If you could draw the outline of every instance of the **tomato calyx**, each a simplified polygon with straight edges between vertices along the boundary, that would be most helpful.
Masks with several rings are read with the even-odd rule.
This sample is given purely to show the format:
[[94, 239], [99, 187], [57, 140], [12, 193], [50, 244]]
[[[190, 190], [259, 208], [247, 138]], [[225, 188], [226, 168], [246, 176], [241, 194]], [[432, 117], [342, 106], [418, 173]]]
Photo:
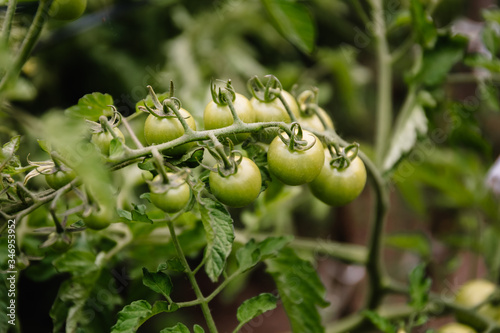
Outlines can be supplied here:
[[340, 171], [347, 169], [350, 165], [353, 160], [358, 156], [359, 148], [359, 144], [355, 142], [345, 147], [340, 147], [337, 145], [329, 146], [328, 148], [332, 157], [331, 161], [329, 162], [332, 168], [338, 169]]
[[265, 86], [262, 82], [258, 77], [259, 76], [254, 76], [247, 81], [247, 86], [252, 95], [258, 100], [265, 103], [269, 103], [274, 101], [281, 93], [283, 89], [280, 81], [273, 75], [267, 75], [263, 77], [267, 79]]
[[157, 176], [151, 181], [146, 181], [149, 186], [151, 193], [163, 194], [169, 191], [169, 190], [178, 188], [182, 186], [187, 182], [188, 172], [186, 171], [183, 171], [175, 173], [168, 173], [166, 179], [161, 173]]
[[[210, 89], [213, 102], [220, 106], [226, 106], [232, 104], [231, 102], [234, 102], [236, 98], [236, 93], [232, 85], [231, 80], [224, 81], [222, 80], [212, 80], [211, 82]], [[216, 81], [220, 81], [221, 83], [225, 83], [224, 87], [217, 86]]]
[[224, 146], [214, 137], [211, 142], [215, 143], [212, 145], [209, 143], [206, 144], [207, 151], [212, 155], [217, 162], [215, 167], [211, 167], [204, 164], [200, 162], [200, 165], [206, 169], [216, 173], [223, 177], [228, 177], [237, 173], [238, 167], [241, 163], [243, 159], [243, 156], [241, 152], [233, 149], [234, 145], [230, 139], [227, 139], [229, 150], [229, 154], [226, 154]]
[[318, 88], [313, 87], [312, 90], [307, 90], [303, 92], [299, 95], [297, 99], [301, 116], [309, 117], [319, 113], [317, 112], [318, 104]]
[[113, 115], [110, 120], [105, 116], [103, 115], [99, 117], [99, 123], [86, 119], [87, 124], [89, 125], [93, 134], [105, 133], [109, 133], [114, 136], [112, 138], [117, 138], [115, 133], [113, 133], [115, 128], [119, 126], [123, 118], [114, 105], [110, 105], [111, 109], [112, 109]]
[[303, 139], [304, 134], [302, 129], [299, 123], [295, 122], [291, 123], [290, 132], [286, 138], [282, 133], [278, 133], [278, 135], [284, 144], [287, 145], [290, 151], [304, 151], [308, 150], [316, 144], [316, 137], [313, 137], [313, 141], [309, 142]]

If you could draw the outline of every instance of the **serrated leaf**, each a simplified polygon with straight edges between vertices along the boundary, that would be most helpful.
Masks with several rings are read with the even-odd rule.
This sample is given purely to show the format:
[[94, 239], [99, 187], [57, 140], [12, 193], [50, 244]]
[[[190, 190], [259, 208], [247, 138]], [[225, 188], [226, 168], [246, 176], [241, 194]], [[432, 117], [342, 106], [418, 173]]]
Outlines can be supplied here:
[[122, 209], [118, 209], [117, 211], [119, 216], [126, 221], [133, 222], [140, 222], [153, 224], [153, 222], [147, 215], [146, 210], [146, 206], [144, 205], [138, 205], [132, 204], [132, 205], [134, 209], [130, 211], [127, 211]]
[[66, 113], [72, 116], [80, 118], [84, 118], [89, 120], [96, 121], [103, 115], [109, 117], [113, 115], [113, 112], [109, 105], [113, 105], [113, 99], [111, 95], [94, 92], [94, 93], [86, 95], [79, 99], [78, 104], [67, 109]]
[[166, 274], [162, 272], [150, 272], [145, 268], [143, 268], [143, 284], [155, 292], [164, 295], [165, 297], [169, 296], [173, 286], [170, 277]]
[[396, 328], [395, 326], [391, 324], [389, 320], [381, 316], [377, 313], [373, 311], [368, 310], [364, 310], [362, 313], [365, 317], [369, 319], [373, 324], [375, 326], [381, 331], [385, 333], [396, 333]]
[[422, 3], [420, 0], [411, 0], [411, 12], [414, 30], [416, 32], [419, 43], [425, 48], [433, 48], [436, 42], [437, 38], [437, 32], [436, 28], [433, 23], [431, 16], [426, 13]]
[[425, 276], [425, 264], [420, 264], [413, 269], [410, 273], [409, 278], [409, 283], [410, 305], [418, 311], [423, 309], [426, 305], [428, 301], [428, 295], [430, 290], [431, 284], [431, 279]]
[[312, 53], [315, 43], [315, 26], [309, 10], [303, 3], [292, 0], [262, 0], [265, 7], [271, 18], [273, 23], [278, 31], [288, 40], [303, 52], [308, 53]]
[[275, 309], [277, 305], [278, 298], [270, 293], [264, 293], [259, 295], [245, 301], [240, 305], [237, 311], [237, 317], [238, 321], [242, 324], [246, 323], [250, 321], [254, 318], [268, 311]]
[[225, 207], [220, 203], [209, 198], [202, 197], [198, 199], [200, 209], [201, 217], [205, 231], [207, 240], [207, 246], [205, 250], [205, 270], [210, 279], [215, 282], [217, 281], [224, 268], [227, 258], [231, 251], [234, 238], [233, 220]]
[[443, 82], [447, 75], [454, 65], [462, 59], [465, 53], [468, 41], [465, 37], [459, 35], [451, 36], [445, 35], [447, 36], [439, 36], [437, 40], [434, 48], [424, 51], [423, 59], [421, 68], [415, 76], [409, 79], [415, 83], [421, 83], [428, 86], [435, 86]]
[[318, 333], [325, 332], [321, 322], [321, 317], [317, 308], [319, 306], [324, 307], [329, 304], [324, 300], [325, 290], [314, 268], [311, 263], [302, 259], [290, 248], [284, 248], [278, 253], [277, 257], [265, 260], [267, 271], [273, 278], [277, 286], [278, 291], [284, 307], [289, 319], [293, 332], [309, 333]]
[[396, 127], [396, 131], [393, 136], [389, 150], [384, 161], [383, 167], [384, 171], [388, 171], [392, 169], [395, 164], [407, 153], [412, 149], [417, 142], [419, 136], [423, 135], [427, 132], [428, 122], [425, 112], [420, 105], [415, 105], [413, 109], [406, 119], [401, 120], [401, 125]]
[[148, 302], [144, 300], [138, 300], [140, 301], [135, 301], [130, 304], [125, 306], [118, 314], [118, 319], [115, 325], [111, 329], [111, 333], [135, 333], [140, 326], [147, 320], [153, 316], [163, 312], [174, 312], [179, 308], [175, 303], [171, 305], [163, 301], [156, 301], [153, 306]]
[[236, 256], [238, 265], [238, 269], [243, 272], [251, 268], [257, 264], [257, 263], [274, 255], [290, 242], [294, 238], [291, 236], [284, 236], [282, 237], [272, 237], [266, 238], [263, 242], [256, 243], [253, 239], [248, 242], [236, 252]]
[[386, 244], [400, 249], [410, 251], [420, 255], [423, 258], [429, 258], [431, 253], [431, 246], [428, 239], [425, 235], [418, 233], [397, 233], [399, 234], [388, 235], [385, 240]]
[[189, 329], [183, 324], [181, 323], [179, 323], [174, 326], [169, 328], [166, 328], [160, 331], [160, 333], [191, 333]]
[[53, 263], [57, 270], [61, 272], [68, 272], [74, 275], [82, 275], [94, 269], [98, 269], [95, 263], [96, 256], [92, 252], [73, 249], [63, 254], [59, 257], [53, 261]]

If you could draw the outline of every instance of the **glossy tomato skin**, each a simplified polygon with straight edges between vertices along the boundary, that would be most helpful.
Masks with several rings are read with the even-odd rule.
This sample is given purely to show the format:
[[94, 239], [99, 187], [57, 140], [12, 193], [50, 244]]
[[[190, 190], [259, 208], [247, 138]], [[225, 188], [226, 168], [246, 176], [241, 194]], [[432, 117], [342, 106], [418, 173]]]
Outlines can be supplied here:
[[[160, 118], [150, 114], [147, 118], [144, 127], [144, 134], [146, 142], [150, 145], [154, 145], [168, 142], [180, 137], [184, 134], [184, 129], [178, 118]], [[196, 144], [193, 141], [173, 148], [162, 151], [167, 155], [178, 156], [182, 155]], [[182, 108], [179, 109], [180, 113], [184, 118], [191, 129], [196, 130], [196, 124], [194, 119], [189, 112]]]
[[221, 176], [218, 172], [210, 172], [209, 179], [210, 190], [217, 199], [227, 206], [236, 207], [243, 207], [253, 202], [258, 196], [261, 190], [262, 180], [259, 168], [257, 166], [250, 158], [243, 157], [241, 162], [238, 166], [237, 171], [235, 174], [225, 177]]
[[71, 182], [76, 176], [76, 175], [73, 170], [67, 171], [59, 170], [54, 173], [50, 174], [45, 174], [45, 179], [48, 185], [53, 189], [57, 190]]
[[459, 323], [453, 322], [454, 323], [449, 323], [445, 325], [440, 327], [437, 331], [437, 333], [476, 333], [476, 331], [472, 328], [468, 326]]
[[100, 210], [94, 211], [88, 216], [83, 219], [84, 222], [88, 228], [95, 230], [101, 230], [106, 228], [112, 223], [113, 223], [116, 218], [116, 216], [113, 210], [109, 208], [102, 207]]
[[[223, 128], [232, 125], [234, 121], [229, 106], [221, 106], [212, 101], [210, 101], [205, 108], [204, 113], [204, 127], [208, 130]], [[236, 93], [233, 103], [234, 107], [239, 118], [245, 123], [251, 123], [255, 122], [256, 116], [250, 101], [243, 95]], [[238, 134], [230, 135], [229, 137], [235, 144], [240, 143], [250, 136], [247, 132]]]
[[310, 189], [314, 196], [330, 206], [341, 206], [346, 204], [358, 197], [364, 188], [366, 181], [366, 169], [362, 160], [357, 156], [351, 163], [349, 167], [340, 171], [332, 167], [328, 158], [326, 158], [320, 173], [309, 185]]
[[49, 10], [49, 14], [52, 18], [60, 20], [74, 20], [80, 17], [84, 13], [87, 4], [87, 0], [54, 0]]
[[[290, 123], [291, 119], [279, 97], [268, 103], [262, 102], [252, 96], [250, 102], [255, 113], [255, 122], [281, 122]], [[298, 105], [294, 97], [289, 93], [282, 89], [282, 93], [290, 109], [297, 119], [299, 118], [300, 114]], [[259, 133], [259, 140], [268, 143], [272, 141], [279, 131], [273, 128], [274, 129], [266, 129]]]
[[318, 107], [318, 112], [325, 121], [327, 128], [324, 127], [323, 124], [317, 114], [308, 115], [302, 114], [299, 119], [299, 123], [304, 127], [309, 128], [315, 130], [319, 132], [325, 131], [327, 129], [334, 129], [334, 125], [331, 118], [324, 109]]
[[[467, 308], [473, 308], [479, 305], [488, 299], [489, 296], [496, 290], [496, 286], [494, 283], [484, 279], [474, 279], [468, 281], [461, 286], [458, 291], [455, 298], [454, 303]], [[485, 316], [500, 322], [500, 307], [488, 303], [480, 306], [477, 310], [477, 312]], [[457, 314], [457, 318], [460, 319], [460, 314]]]
[[[113, 138], [112, 134], [106, 131], [107, 132], [101, 132], [92, 134], [92, 136], [91, 140], [101, 152], [101, 153], [105, 155], [109, 155], [110, 151], [110, 145]], [[122, 142], [126, 141], [123, 134], [119, 128], [115, 127], [113, 130], [117, 136], [117, 138]]]
[[[323, 145], [319, 139], [311, 133], [307, 131], [303, 131], [303, 137], [309, 144], [315, 141], [314, 145], [307, 150], [303, 151], [290, 150], [288, 146], [283, 142], [279, 136], [274, 139], [270, 144], [267, 156], [268, 166], [271, 173], [279, 180], [288, 185], [301, 185], [312, 181], [317, 177], [321, 170], [325, 157]], [[289, 137], [285, 134], [282, 134], [285, 138]]]
[[[150, 198], [151, 202], [157, 207], [168, 213], [176, 213], [182, 210], [188, 203], [191, 197], [191, 191], [189, 185], [185, 182], [178, 187], [168, 189], [166, 192], [160, 193], [150, 192]], [[161, 179], [157, 175], [152, 182], [157, 182]]]

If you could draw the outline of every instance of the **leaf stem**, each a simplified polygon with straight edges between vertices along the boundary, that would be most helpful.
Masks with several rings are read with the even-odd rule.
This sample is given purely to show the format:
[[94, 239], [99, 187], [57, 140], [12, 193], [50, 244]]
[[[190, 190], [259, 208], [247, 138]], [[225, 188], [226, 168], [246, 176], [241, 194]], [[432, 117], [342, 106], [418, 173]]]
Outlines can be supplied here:
[[382, 165], [384, 156], [387, 150], [391, 128], [392, 118], [392, 61], [386, 37], [386, 26], [384, 18], [383, 0], [371, 0], [373, 12], [374, 34], [377, 51], [377, 66], [378, 70], [377, 83], [377, 100], [376, 123], [376, 131], [375, 146], [376, 158], [375, 160], [377, 165]]
[[17, 4], [17, 0], [9, 0], [8, 4], [7, 9], [2, 27], [1, 45], [7, 46], [10, 35], [12, 24], [13, 19], [15, 12]]
[[200, 301], [200, 305], [208, 327], [210, 332], [214, 333], [218, 332], [213, 318], [209, 309], [208, 304], [209, 300], [203, 296], [202, 292], [197, 282], [195, 275], [191, 269], [188, 263], [181, 247], [174, 228], [172, 220], [167, 223], [171, 236], [171, 238], [177, 253], [185, 269], [185, 272], [192, 286], [198, 301]]

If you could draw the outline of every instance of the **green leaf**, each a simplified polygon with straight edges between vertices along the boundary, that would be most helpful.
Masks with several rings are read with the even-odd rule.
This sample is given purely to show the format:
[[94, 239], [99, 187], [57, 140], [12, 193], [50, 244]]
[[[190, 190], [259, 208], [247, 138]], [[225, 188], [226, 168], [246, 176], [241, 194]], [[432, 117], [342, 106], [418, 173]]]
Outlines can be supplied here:
[[492, 72], [496, 73], [500, 73], [500, 59], [496, 58], [491, 58], [487, 56], [484, 54], [474, 54], [466, 57], [464, 62], [467, 66], [474, 67], [479, 67], [484, 68]]
[[175, 312], [179, 307], [175, 304], [170, 305], [166, 302], [162, 301], [158, 301], [152, 306], [146, 300], [138, 300], [140, 301], [135, 301], [123, 308], [118, 314], [118, 319], [115, 325], [111, 329], [111, 333], [135, 333], [142, 324], [154, 315], [164, 312]]
[[259, 248], [262, 259], [270, 258], [276, 255], [280, 251], [289, 243], [293, 240], [294, 236], [282, 236], [280, 237], [269, 237], [259, 243]]
[[224, 268], [227, 258], [231, 252], [234, 236], [233, 221], [227, 209], [220, 203], [209, 198], [200, 197], [198, 201], [200, 209], [201, 217], [205, 231], [207, 240], [207, 246], [205, 250], [205, 270], [210, 279], [215, 282], [217, 281]]
[[309, 10], [304, 4], [293, 0], [262, 0], [265, 7], [271, 18], [272, 22], [280, 33], [293, 44], [305, 53], [312, 53], [315, 43], [315, 28], [313, 20]]
[[132, 205], [134, 209], [130, 212], [125, 210], [119, 209], [117, 211], [119, 216], [126, 221], [131, 222], [142, 222], [146, 223], [153, 224], [153, 222], [148, 216], [146, 210], [146, 206], [144, 205], [136, 205], [132, 203]]
[[293, 332], [309, 333], [318, 333], [325, 332], [321, 322], [321, 317], [317, 308], [318, 306], [325, 307], [329, 304], [324, 300], [325, 290], [314, 268], [311, 263], [302, 259], [290, 248], [284, 248], [278, 254], [276, 258], [266, 259], [267, 271], [273, 278], [277, 286], [278, 291], [284, 307], [289, 319]]
[[490, 269], [491, 274], [494, 281], [497, 281], [500, 274], [500, 244], [497, 239], [500, 239], [500, 232], [493, 227], [487, 227], [481, 234], [480, 247], [481, 245], [481, 252], [486, 264]]
[[123, 155], [124, 153], [123, 143], [118, 139], [114, 138], [113, 138], [110, 143], [109, 154], [110, 158], [117, 158]]
[[145, 268], [143, 268], [143, 284], [155, 292], [160, 293], [166, 297], [169, 296], [173, 286], [170, 277], [166, 274], [162, 272], [150, 272]]
[[181, 323], [179, 323], [173, 327], [167, 328], [164, 329], [159, 332], [161, 333], [191, 333], [189, 329], [183, 324]]
[[498, 9], [489, 9], [491, 10], [486, 10], [482, 13], [485, 20], [490, 22], [494, 22], [498, 24], [500, 24], [500, 10]]
[[425, 276], [425, 264], [420, 264], [413, 269], [410, 273], [409, 278], [409, 283], [410, 305], [418, 311], [424, 309], [428, 301], [428, 295], [430, 290], [431, 284], [431, 279]]
[[294, 238], [291, 236], [285, 236], [281, 237], [270, 237], [261, 242], [257, 243], [252, 239], [248, 242], [236, 252], [236, 255], [238, 266], [239, 271], [243, 272], [251, 268], [255, 265], [262, 260], [272, 257], [291, 241]]
[[384, 171], [388, 171], [392, 169], [401, 158], [412, 149], [418, 140], [418, 137], [423, 135], [427, 132], [428, 126], [428, 121], [423, 108], [419, 105], [415, 105], [414, 107], [408, 115], [402, 113], [400, 117], [406, 116], [405, 120], [402, 118], [398, 119], [398, 125], [396, 126], [396, 130], [392, 138], [390, 147], [383, 164]]
[[416, 233], [397, 233], [399, 234], [388, 235], [385, 240], [386, 244], [400, 249], [410, 251], [415, 253], [419, 255], [423, 258], [429, 258], [431, 253], [431, 247], [428, 238], [424, 234]]
[[19, 148], [20, 144], [20, 135], [12, 137], [10, 141], [4, 144], [0, 152], [0, 171], [4, 173], [15, 173], [15, 168], [21, 166], [19, 159], [15, 154]]
[[193, 328], [194, 328], [194, 333], [203, 333], [205, 332], [203, 328], [200, 326], [196, 324]]
[[436, 42], [437, 38], [437, 31], [432, 21], [432, 17], [425, 12], [422, 2], [419, 0], [411, 0], [411, 10], [413, 25], [419, 42], [423, 47], [428, 49], [433, 48]]
[[254, 318], [268, 311], [275, 309], [277, 305], [278, 298], [273, 295], [269, 293], [264, 293], [259, 295], [245, 301], [241, 304], [237, 311], [237, 317], [238, 321], [242, 324], [246, 323], [250, 321]]
[[57, 270], [61, 272], [68, 272], [74, 275], [81, 275], [85, 274], [89, 271], [98, 268], [95, 264], [96, 256], [92, 252], [79, 250], [70, 250], [59, 257], [53, 261], [53, 263]]
[[[6, 308], [11, 305], [9, 303], [10, 301], [8, 297], [8, 290], [7, 286], [8, 280], [5, 278], [9, 277], [5, 274], [0, 274], [1, 281], [0, 284], [0, 307], [3, 309], [8, 309]], [[12, 319], [6, 315], [1, 315], [0, 318], [0, 331], [3, 332], [8, 332], [8, 325], [9, 327], [8, 321]]]
[[481, 81], [479, 82], [479, 86], [480, 100], [485, 101], [489, 108], [490, 108], [495, 111], [500, 111], [500, 104], [498, 90], [496, 86], [493, 82], [489, 81]]
[[78, 104], [67, 109], [66, 112], [68, 114], [75, 117], [89, 119], [87, 120], [97, 121], [101, 115], [108, 117], [112, 116], [113, 112], [110, 105], [113, 105], [113, 99], [111, 95], [107, 94], [103, 94], [98, 92], [94, 92], [94, 93], [86, 95], [79, 99]]
[[500, 37], [498, 33], [496, 28], [491, 24], [486, 24], [483, 29], [481, 35], [481, 36], [483, 43], [486, 47], [491, 53], [493, 55], [497, 54], [500, 48]]
[[389, 320], [381, 316], [377, 313], [373, 311], [368, 310], [364, 310], [362, 313], [365, 317], [369, 319], [379, 330], [385, 333], [396, 333], [396, 327], [389, 322]]
[[452, 36], [447, 35], [443, 36], [439, 36], [433, 49], [425, 50], [423, 55], [422, 66], [416, 75], [409, 79], [414, 83], [421, 83], [428, 86], [434, 86], [438, 85], [444, 81], [447, 75], [454, 65], [463, 58], [468, 42], [468, 41], [465, 37], [458, 35]]

